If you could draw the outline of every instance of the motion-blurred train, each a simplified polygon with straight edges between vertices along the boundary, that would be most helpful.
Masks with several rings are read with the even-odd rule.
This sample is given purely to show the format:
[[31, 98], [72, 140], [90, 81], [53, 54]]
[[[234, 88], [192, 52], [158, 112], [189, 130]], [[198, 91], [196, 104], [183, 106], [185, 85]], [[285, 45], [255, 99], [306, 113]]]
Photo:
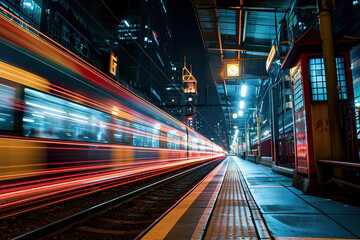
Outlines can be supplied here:
[[48, 196], [89, 184], [107, 181], [142, 172], [160, 171], [162, 169], [204, 162], [224, 156], [223, 149], [172, 117], [134, 94], [98, 70], [25, 24], [19, 25], [20, 19], [0, 8], [0, 74], [0, 211], [28, 201]]

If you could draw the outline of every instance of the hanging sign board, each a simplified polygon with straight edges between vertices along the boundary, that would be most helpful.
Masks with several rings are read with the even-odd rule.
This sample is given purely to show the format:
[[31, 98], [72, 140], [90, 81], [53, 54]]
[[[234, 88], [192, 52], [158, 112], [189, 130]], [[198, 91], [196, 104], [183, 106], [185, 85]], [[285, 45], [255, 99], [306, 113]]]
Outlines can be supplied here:
[[272, 63], [273, 63], [276, 53], [276, 48], [275, 43], [272, 47], [270, 52], [266, 61], [266, 71], [268, 72]]
[[109, 71], [112, 75], [116, 76], [117, 70], [117, 57], [115, 56], [113, 52], [111, 52], [110, 55], [110, 60]]

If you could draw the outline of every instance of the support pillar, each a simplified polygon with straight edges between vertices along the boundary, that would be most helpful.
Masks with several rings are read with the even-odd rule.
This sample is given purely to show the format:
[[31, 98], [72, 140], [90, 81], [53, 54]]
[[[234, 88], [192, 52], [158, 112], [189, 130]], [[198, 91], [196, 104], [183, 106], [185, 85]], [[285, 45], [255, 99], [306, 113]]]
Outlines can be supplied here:
[[247, 158], [248, 148], [248, 123], [245, 123], [245, 157], [244, 155], [245, 159]]
[[257, 130], [258, 146], [257, 163], [261, 163], [261, 128], [260, 130], [261, 126], [261, 122], [262, 120], [261, 116], [257, 116]]
[[[277, 86], [271, 86], [270, 98], [271, 106], [271, 134], [272, 140], [271, 138], [272, 144], [272, 157], [274, 164], [278, 163], [278, 139], [279, 131], [278, 122], [277, 103]], [[276, 82], [275, 79], [271, 79], [271, 80], [270, 84], [273, 85], [273, 82]]]
[[328, 108], [331, 148], [330, 148], [333, 160], [341, 161], [345, 159], [341, 125], [340, 119], [339, 98], [336, 67], [335, 58], [334, 45], [330, 12], [329, 4], [329, 0], [318, 0], [318, 4], [319, 20], [321, 40], [325, 69]]

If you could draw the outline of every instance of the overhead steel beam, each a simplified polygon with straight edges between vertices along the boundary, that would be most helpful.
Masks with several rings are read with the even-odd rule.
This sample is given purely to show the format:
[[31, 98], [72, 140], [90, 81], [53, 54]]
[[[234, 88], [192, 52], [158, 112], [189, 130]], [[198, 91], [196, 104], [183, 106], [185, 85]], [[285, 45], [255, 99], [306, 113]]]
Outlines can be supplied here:
[[230, 6], [226, 8], [223, 9], [238, 9], [248, 11], [253, 11], [270, 12], [284, 12], [288, 10], [289, 9], [273, 8], [269, 8], [253, 7], [237, 6]]
[[232, 62], [241, 61], [248, 61], [263, 60], [267, 60], [267, 57], [261, 57], [257, 58], [246, 58], [230, 59], [223, 59], [223, 61], [234, 61]]
[[254, 52], [269, 53], [270, 51], [270, 47], [272, 46], [249, 46], [243, 45], [239, 46], [238, 44], [221, 44], [221, 46], [218, 45], [213, 43], [208, 43], [207, 46], [208, 50], [217, 51], [245, 51], [243, 52], [249, 51]]

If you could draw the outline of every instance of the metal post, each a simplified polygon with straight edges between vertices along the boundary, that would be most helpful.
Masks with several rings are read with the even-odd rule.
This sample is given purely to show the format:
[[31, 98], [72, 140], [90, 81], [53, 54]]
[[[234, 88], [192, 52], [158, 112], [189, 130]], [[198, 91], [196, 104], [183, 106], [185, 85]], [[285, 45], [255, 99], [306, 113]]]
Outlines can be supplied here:
[[258, 144], [258, 148], [257, 163], [261, 163], [261, 131], [260, 126], [261, 128], [261, 123], [262, 119], [261, 116], [257, 116], [257, 132]]
[[244, 156], [246, 160], [248, 148], [248, 123], [245, 123], [245, 156]]
[[318, 0], [318, 4], [319, 20], [322, 49], [324, 61], [325, 69], [327, 96], [329, 124], [331, 145], [332, 159], [335, 160], [344, 160], [344, 154], [343, 141], [341, 129], [340, 115], [339, 104], [339, 93], [337, 89], [337, 76], [335, 59], [334, 44], [333, 39], [332, 26], [330, 14], [330, 10], [328, 4], [328, 0]]
[[271, 89], [271, 94], [270, 98], [271, 106], [271, 121], [272, 119], [271, 125], [272, 129], [271, 127], [272, 133], [271, 132], [272, 139], [272, 150], [273, 156], [272, 154], [273, 161], [276, 164], [278, 164], [278, 142], [279, 132], [278, 121], [277, 102], [277, 86], [273, 86], [274, 82], [277, 82], [272, 79], [271, 80], [270, 84], [272, 84]]

